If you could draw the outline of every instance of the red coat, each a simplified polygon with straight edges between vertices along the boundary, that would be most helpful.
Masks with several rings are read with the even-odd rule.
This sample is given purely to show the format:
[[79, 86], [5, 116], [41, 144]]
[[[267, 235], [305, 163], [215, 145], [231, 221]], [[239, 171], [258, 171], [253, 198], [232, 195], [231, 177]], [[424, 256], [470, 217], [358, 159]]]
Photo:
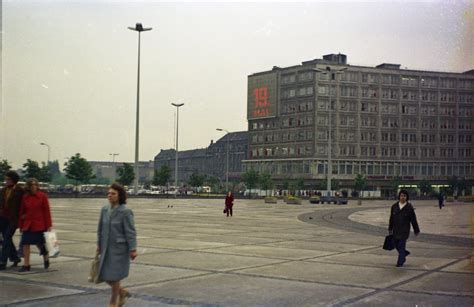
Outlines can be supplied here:
[[45, 193], [39, 191], [34, 194], [27, 193], [23, 196], [20, 209], [19, 216], [19, 229], [22, 231], [30, 231], [39, 232], [46, 231], [47, 229], [52, 227], [52, 222], [48, 198]]
[[226, 207], [232, 207], [233, 205], [234, 198], [232, 194], [230, 195], [232, 196], [226, 196], [225, 203]]

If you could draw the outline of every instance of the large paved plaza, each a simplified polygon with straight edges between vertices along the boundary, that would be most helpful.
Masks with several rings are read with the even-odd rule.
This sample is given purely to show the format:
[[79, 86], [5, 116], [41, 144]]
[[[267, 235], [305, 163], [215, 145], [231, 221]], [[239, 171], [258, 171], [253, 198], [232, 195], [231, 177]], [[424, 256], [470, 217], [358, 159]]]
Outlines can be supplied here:
[[[416, 238], [412, 235], [406, 247], [412, 252], [403, 268], [396, 268], [396, 251], [387, 252], [381, 249], [387, 225], [390, 201], [371, 201], [359, 206], [351, 202], [348, 206], [325, 205], [310, 205], [307, 201], [302, 205], [264, 204], [262, 200], [236, 200], [234, 217], [228, 218], [222, 214], [223, 200], [129, 199], [129, 205], [134, 211], [138, 235], [139, 255], [132, 265], [130, 275], [124, 282], [133, 294], [127, 305], [134, 306], [201, 305], [250, 306], [368, 306], [474, 306], [474, 265], [472, 260], [473, 204], [449, 204], [442, 210], [438, 210], [436, 201], [414, 201], [422, 234]], [[105, 199], [52, 199], [53, 222], [61, 242], [61, 256], [53, 260], [49, 270], [42, 269], [42, 261], [34, 249], [31, 272], [19, 273], [13, 269], [0, 272], [0, 305], [15, 306], [107, 306], [110, 291], [107, 285], [87, 283], [87, 275], [95, 250], [97, 218]]]

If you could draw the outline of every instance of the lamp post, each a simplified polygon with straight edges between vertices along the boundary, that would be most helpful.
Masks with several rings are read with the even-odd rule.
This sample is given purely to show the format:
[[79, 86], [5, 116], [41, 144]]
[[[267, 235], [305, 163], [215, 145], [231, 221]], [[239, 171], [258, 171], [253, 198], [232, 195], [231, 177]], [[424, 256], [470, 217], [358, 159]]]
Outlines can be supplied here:
[[47, 165], [49, 166], [50, 158], [50, 146], [47, 144], [43, 142], [41, 142], [40, 145], [46, 146], [48, 151]]
[[116, 153], [109, 153], [110, 156], [112, 156], [112, 163], [113, 173], [112, 175], [115, 180], [116, 171], [115, 164], [115, 156], [117, 156], [120, 154]]
[[143, 28], [142, 23], [136, 23], [136, 27], [128, 27], [130, 30], [138, 32], [138, 58], [137, 81], [137, 95], [136, 118], [136, 128], [135, 151], [135, 172], [134, 189], [134, 193], [137, 194], [138, 190], [139, 168], [139, 129], [139, 104], [140, 82], [140, 42], [141, 32], [149, 31], [153, 28]]
[[229, 164], [229, 134], [230, 134], [228, 130], [219, 128], [216, 128], [217, 131], [224, 131], [227, 133], [226, 140], [226, 194], [229, 190], [228, 185]]
[[[328, 161], [327, 178], [327, 182], [328, 196], [332, 196], [331, 195], [332, 186], [331, 188], [332, 173], [332, 135], [331, 137], [332, 131], [332, 102], [330, 94], [330, 89], [328, 95], [329, 96], [328, 125]], [[312, 69], [313, 71], [318, 72], [322, 74], [326, 74], [330, 75], [328, 80], [333, 80], [337, 81], [336, 78], [336, 74], [342, 74], [348, 68], [346, 67], [336, 70], [332, 70], [331, 66], [327, 66], [325, 70], [323, 70], [316, 68]], [[336, 94], [336, 100], [338, 97], [336, 92]], [[336, 103], [337, 105], [337, 100]]]
[[[175, 139], [176, 137], [175, 152], [175, 189], [178, 189], [178, 137], [179, 117], [179, 107], [183, 106], [185, 104], [183, 103], [178, 104], [174, 103], [172, 103], [170, 104], [176, 107], [177, 114], [176, 117], [176, 134]], [[175, 190], [175, 198], [177, 195], [178, 190]]]

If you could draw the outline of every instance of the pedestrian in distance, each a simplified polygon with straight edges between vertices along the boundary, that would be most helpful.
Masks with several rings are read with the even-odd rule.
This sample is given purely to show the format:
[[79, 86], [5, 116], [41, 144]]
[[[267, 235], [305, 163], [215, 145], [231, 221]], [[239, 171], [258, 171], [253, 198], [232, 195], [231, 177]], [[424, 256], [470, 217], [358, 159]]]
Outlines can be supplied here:
[[18, 184], [19, 176], [15, 171], [8, 171], [5, 175], [5, 187], [0, 192], [0, 230], [3, 240], [0, 256], [0, 270], [5, 270], [8, 259], [13, 263], [11, 267], [16, 267], [21, 260], [18, 254], [13, 241], [13, 237], [18, 227], [19, 210], [24, 192], [23, 187]]
[[444, 195], [440, 190], [440, 193], [438, 195], [438, 200], [439, 208], [441, 211], [442, 207], [444, 207]]
[[23, 195], [19, 213], [19, 220], [18, 225], [22, 234], [21, 238], [21, 242], [23, 246], [23, 251], [24, 263], [18, 272], [23, 272], [30, 271], [30, 245], [36, 245], [40, 251], [40, 255], [43, 255], [44, 268], [48, 269], [50, 264], [49, 261], [48, 252], [45, 246], [44, 232], [52, 230], [52, 221], [48, 197], [46, 194], [39, 190], [39, 184], [38, 180], [34, 178], [31, 178], [26, 181], [25, 194]]
[[234, 197], [231, 191], [229, 191], [226, 196], [225, 201], [225, 209], [227, 216], [228, 217], [229, 217], [229, 213], [232, 218], [233, 212], [233, 207]]
[[409, 237], [410, 231], [410, 223], [412, 226], [416, 237], [420, 232], [420, 230], [417, 221], [415, 210], [410, 202], [408, 202], [409, 198], [409, 193], [405, 190], [400, 190], [398, 197], [399, 201], [392, 205], [389, 223], [389, 234], [392, 234], [394, 238], [394, 245], [398, 252], [398, 258], [396, 266], [401, 267], [405, 264], [406, 258], [410, 253], [410, 252], [406, 250], [406, 242]]
[[125, 189], [119, 183], [113, 183], [109, 188], [107, 196], [109, 203], [102, 208], [98, 225], [97, 238], [97, 251], [100, 255], [99, 274], [99, 279], [106, 282], [111, 288], [112, 292], [109, 303], [110, 307], [124, 305], [130, 294], [127, 290], [121, 287], [121, 280], [125, 279], [129, 275], [130, 259], [133, 260], [137, 257], [136, 244], [136, 232], [134, 222], [134, 216], [132, 210], [126, 207], [126, 201], [127, 197]]

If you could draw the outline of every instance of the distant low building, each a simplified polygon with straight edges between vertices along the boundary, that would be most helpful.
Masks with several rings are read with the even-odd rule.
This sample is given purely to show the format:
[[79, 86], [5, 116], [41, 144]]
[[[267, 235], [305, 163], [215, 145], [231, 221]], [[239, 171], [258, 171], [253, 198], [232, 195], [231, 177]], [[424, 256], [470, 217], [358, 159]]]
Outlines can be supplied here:
[[[211, 141], [211, 144], [206, 148], [196, 149], [183, 151], [179, 151], [178, 156], [178, 182], [186, 182], [193, 173], [203, 174], [217, 177], [223, 181], [226, 176], [226, 164], [227, 142], [229, 145], [229, 180], [239, 179], [242, 171], [242, 160], [247, 159], [248, 145], [248, 135], [246, 131], [232, 132], [225, 135], [216, 142]], [[155, 169], [159, 169], [164, 165], [168, 165], [171, 170], [171, 181], [174, 181], [175, 171], [175, 149], [168, 149], [166, 150], [161, 150], [154, 160], [154, 165]]]
[[[134, 168], [134, 162], [122, 162], [100, 161], [88, 161], [92, 168], [94, 174], [98, 177], [106, 178], [113, 182], [117, 177], [116, 170], [120, 167], [125, 163], [131, 164]], [[152, 180], [154, 172], [154, 165], [153, 161], [139, 161], [139, 183], [143, 184]]]

